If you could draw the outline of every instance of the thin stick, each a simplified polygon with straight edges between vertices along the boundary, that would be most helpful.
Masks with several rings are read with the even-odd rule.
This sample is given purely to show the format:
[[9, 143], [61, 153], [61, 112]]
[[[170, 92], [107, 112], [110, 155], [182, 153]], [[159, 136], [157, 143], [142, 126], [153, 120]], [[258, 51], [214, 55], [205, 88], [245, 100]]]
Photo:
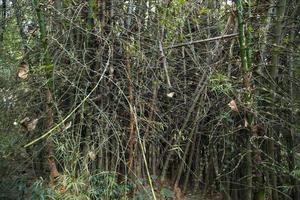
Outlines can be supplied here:
[[161, 41], [159, 41], [159, 47], [162, 59], [163, 59], [163, 65], [166, 75], [167, 83], [170, 89], [172, 86], [170, 80], [169, 74], [168, 71], [168, 66], [167, 59], [165, 55], [163, 46]]
[[167, 49], [177, 48], [179, 47], [186, 46], [194, 44], [203, 43], [217, 40], [236, 37], [239, 35], [236, 33], [232, 34], [226, 35], [210, 38], [201, 40], [197, 40], [184, 43], [177, 44], [166, 47], [164, 48]]

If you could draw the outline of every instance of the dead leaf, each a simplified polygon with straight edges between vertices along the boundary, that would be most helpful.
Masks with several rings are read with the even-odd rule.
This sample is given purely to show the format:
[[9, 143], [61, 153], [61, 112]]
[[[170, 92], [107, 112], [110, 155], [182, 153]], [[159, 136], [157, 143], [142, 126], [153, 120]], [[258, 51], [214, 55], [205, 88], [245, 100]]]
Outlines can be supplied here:
[[263, 124], [257, 124], [251, 127], [253, 128], [251, 130], [253, 135], [256, 136], [261, 136], [265, 134], [265, 128]]
[[26, 117], [20, 121], [20, 124], [23, 124], [27, 122], [27, 124], [30, 120], [30, 118], [28, 117]]
[[27, 127], [30, 121], [30, 118], [28, 117], [26, 117], [20, 121], [20, 123], [23, 127], [27, 129]]
[[48, 158], [48, 162], [50, 169], [50, 174], [52, 182], [53, 182], [55, 178], [56, 178], [60, 175], [57, 169], [56, 164], [53, 158]]
[[26, 79], [28, 76], [29, 70], [29, 66], [25, 63], [23, 61], [23, 64], [22, 62], [18, 68], [18, 77], [22, 79]]
[[89, 158], [93, 161], [96, 159], [96, 155], [93, 151], [89, 151], [88, 154]]
[[228, 102], [228, 105], [231, 109], [232, 110], [236, 112], [240, 112], [239, 111], [237, 107], [237, 105], [235, 101], [235, 100], [231, 100], [229, 104]]
[[181, 189], [176, 185], [174, 186], [175, 198], [177, 200], [184, 200], [184, 199]]
[[246, 120], [248, 119], [244, 119], [244, 126], [247, 128], [249, 125], [248, 121]]
[[172, 98], [174, 96], [175, 92], [171, 92], [166, 95], [170, 98]]
[[66, 187], [65, 186], [61, 186], [59, 190], [60, 193], [65, 193], [66, 191]]
[[35, 130], [37, 124], [39, 119], [37, 118], [31, 121], [31, 122], [27, 124], [27, 129], [28, 131], [32, 131]]

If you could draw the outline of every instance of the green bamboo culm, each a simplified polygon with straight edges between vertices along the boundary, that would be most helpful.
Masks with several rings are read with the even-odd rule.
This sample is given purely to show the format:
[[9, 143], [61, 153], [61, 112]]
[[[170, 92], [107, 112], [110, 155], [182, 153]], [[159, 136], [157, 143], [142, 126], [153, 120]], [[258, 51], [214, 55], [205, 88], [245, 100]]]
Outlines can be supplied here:
[[243, 8], [242, 1], [240, 0], [235, 0], [236, 5], [237, 9], [238, 28], [239, 36], [240, 51], [242, 67], [244, 72], [248, 72], [249, 68], [247, 58], [247, 50], [246, 43], [245, 30], [244, 26], [245, 26], [243, 18]]
[[[252, 70], [252, 47], [251, 49], [252, 43], [252, 29], [253, 29], [251, 25], [250, 24], [246, 24], [246, 30], [245, 37], [246, 35], [246, 40], [245, 45], [246, 43], [246, 49], [247, 65], [247, 70], [250, 71]], [[252, 1], [250, 0], [248, 0], [248, 16], [251, 20], [252, 16], [251, 8], [252, 6]]]
[[89, 7], [88, 16], [88, 27], [89, 31], [93, 31], [92, 30], [95, 24], [95, 21], [94, 21], [96, 13], [95, 15], [95, 8], [97, 4], [98, 3], [94, 0], [89, 0], [88, 3], [88, 9]]
[[[287, 2], [286, 0], [281, 0], [276, 2], [276, 15], [274, 21], [275, 22], [273, 25], [274, 30], [273, 45], [274, 45], [271, 50], [271, 64], [269, 68], [269, 73], [272, 80], [271, 84], [270, 82], [270, 87], [273, 91], [277, 91], [278, 75], [280, 62], [279, 61], [282, 50], [280, 47], [282, 43], [282, 36], [284, 20], [286, 10]], [[271, 173], [269, 179], [270, 177], [270, 181], [272, 189], [269, 193], [271, 194], [271, 198], [274, 200], [279, 200], [280, 198], [279, 194], [277, 190], [278, 180], [277, 176], [275, 173]], [[276, 159], [275, 142], [271, 139], [268, 144], [268, 152], [273, 161]], [[268, 137], [273, 138], [274, 136], [279, 134], [278, 130], [271, 130], [270, 129]], [[270, 93], [270, 97], [272, 101], [275, 105], [278, 100], [276, 97], [275, 93]], [[271, 111], [272, 113], [276, 113], [276, 112], [273, 106]], [[275, 117], [273, 120], [276, 121]], [[275, 162], [272, 164], [275, 165]]]
[[[251, 90], [251, 86], [250, 82], [251, 76], [251, 52], [250, 48], [251, 40], [251, 34], [247, 28], [246, 30], [246, 25], [243, 18], [243, 5], [241, 0], [235, 0], [237, 10], [238, 28], [240, 52], [242, 68], [244, 79], [249, 79], [245, 83], [246, 90], [244, 96], [244, 100], [246, 104], [251, 106], [253, 101], [253, 96]], [[252, 174], [252, 151], [250, 139], [251, 131], [252, 130], [246, 129], [247, 139], [245, 146], [247, 153], [245, 157], [243, 174], [244, 173], [245, 180], [244, 184], [245, 184], [244, 200], [252, 200], [253, 177]], [[245, 120], [249, 123], [250, 127], [254, 124], [254, 117], [251, 113], [247, 112], [245, 114]]]
[[39, 70], [44, 72], [47, 79], [47, 85], [50, 90], [54, 89], [53, 88], [52, 74], [53, 72], [53, 64], [51, 61], [49, 54], [47, 50], [48, 46], [47, 31], [47, 27], [45, 17], [41, 8], [42, 4], [41, 4], [40, 0], [32, 0], [33, 8], [34, 6], [35, 10], [39, 27], [40, 37], [39, 36], [40, 42], [40, 48], [41, 52], [40, 61], [40, 65]]
[[41, 6], [41, 2], [40, 4], [39, 0], [32, 0], [32, 2], [36, 12], [39, 27], [40, 35], [40, 43], [43, 56], [41, 57], [41, 61], [42, 65], [46, 65], [50, 64], [50, 59], [47, 52], [47, 48], [48, 44], [47, 39], [47, 30], [45, 18], [42, 11]]
[[275, 82], [278, 75], [279, 65], [279, 61], [280, 51], [281, 51], [279, 46], [281, 45], [282, 41], [282, 31], [284, 20], [285, 13], [287, 2], [286, 0], [279, 0], [276, 7], [276, 15], [274, 27], [274, 41], [273, 41], [276, 46], [272, 48], [271, 55], [272, 53], [270, 74]]

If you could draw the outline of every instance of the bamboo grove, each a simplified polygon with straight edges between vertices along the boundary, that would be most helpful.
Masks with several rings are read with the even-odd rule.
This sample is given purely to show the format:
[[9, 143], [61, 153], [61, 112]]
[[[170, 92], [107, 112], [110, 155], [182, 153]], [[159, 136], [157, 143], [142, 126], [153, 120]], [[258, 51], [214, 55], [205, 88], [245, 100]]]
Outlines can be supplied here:
[[299, 0], [147, 0], [1, 0], [0, 5], [0, 138], [0, 178], [0, 199], [202, 199], [247, 200], [300, 200], [300, 118], [299, 109], [300, 97]]

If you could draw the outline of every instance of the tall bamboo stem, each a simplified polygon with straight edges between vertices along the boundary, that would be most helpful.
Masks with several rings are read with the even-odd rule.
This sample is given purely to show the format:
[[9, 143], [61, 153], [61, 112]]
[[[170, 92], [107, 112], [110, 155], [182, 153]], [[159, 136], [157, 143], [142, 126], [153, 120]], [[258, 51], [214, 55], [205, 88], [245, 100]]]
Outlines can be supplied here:
[[[243, 5], [241, 0], [236, 0], [237, 14], [238, 24], [239, 40], [241, 60], [242, 68], [244, 79], [244, 87], [247, 89], [245, 93], [245, 101], [251, 105], [252, 100], [251, 87], [251, 75], [252, 77], [251, 70], [251, 56], [249, 44], [250, 44], [250, 36], [247, 39], [245, 29], [246, 29], [245, 24], [243, 17]], [[247, 151], [245, 158], [245, 164], [244, 176], [246, 177], [245, 186], [246, 186], [244, 196], [244, 200], [252, 200], [252, 189], [253, 185], [252, 176], [252, 160], [251, 151], [252, 153], [250, 139], [251, 132], [247, 129], [245, 132], [247, 135], [245, 147]], [[250, 125], [253, 125], [253, 116], [245, 110], [245, 119]]]

